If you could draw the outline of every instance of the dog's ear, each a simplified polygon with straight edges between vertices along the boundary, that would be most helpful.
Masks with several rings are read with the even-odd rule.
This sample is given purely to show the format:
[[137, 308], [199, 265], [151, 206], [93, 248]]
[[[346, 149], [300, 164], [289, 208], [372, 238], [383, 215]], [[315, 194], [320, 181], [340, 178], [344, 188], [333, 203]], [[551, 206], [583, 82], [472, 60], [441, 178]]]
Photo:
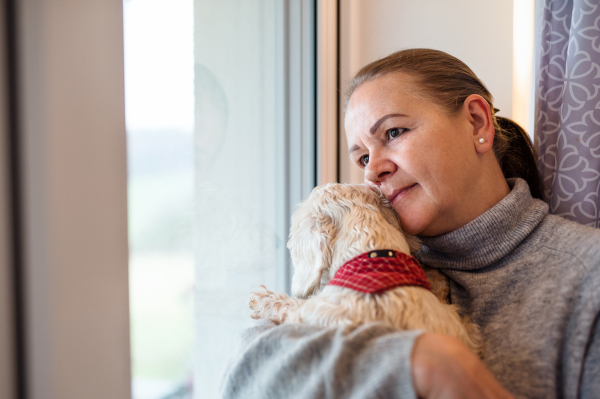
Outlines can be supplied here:
[[404, 232], [403, 233], [404, 237], [409, 246], [411, 254], [415, 254], [417, 252], [421, 249], [421, 242], [417, 237], [409, 235]]
[[320, 289], [321, 279], [330, 266], [332, 259], [332, 251], [331, 244], [336, 234], [337, 229], [332, 217], [323, 211], [322, 204], [313, 198], [304, 203], [294, 214], [292, 220], [292, 226], [288, 243], [294, 267], [294, 274], [292, 284], [292, 293], [299, 298], [306, 298], [312, 295]]

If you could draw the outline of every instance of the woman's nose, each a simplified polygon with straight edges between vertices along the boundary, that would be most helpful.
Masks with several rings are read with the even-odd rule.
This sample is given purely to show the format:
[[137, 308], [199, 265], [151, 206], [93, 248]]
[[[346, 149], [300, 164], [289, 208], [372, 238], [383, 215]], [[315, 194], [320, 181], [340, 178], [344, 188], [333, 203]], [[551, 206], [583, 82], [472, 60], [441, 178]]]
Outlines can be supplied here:
[[396, 171], [396, 165], [390, 160], [375, 154], [371, 154], [369, 158], [369, 162], [365, 168], [365, 179], [370, 182], [376, 185], [380, 185], [382, 183], [390, 176]]

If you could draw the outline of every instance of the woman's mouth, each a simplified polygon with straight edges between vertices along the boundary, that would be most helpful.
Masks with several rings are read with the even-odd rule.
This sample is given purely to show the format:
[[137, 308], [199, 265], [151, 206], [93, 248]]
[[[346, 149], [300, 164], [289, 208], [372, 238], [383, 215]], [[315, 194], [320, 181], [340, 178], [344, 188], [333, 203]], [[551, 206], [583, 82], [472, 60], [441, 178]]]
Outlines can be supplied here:
[[399, 190], [393, 192], [388, 199], [390, 203], [394, 204], [393, 203], [398, 200], [405, 196], [409, 191], [417, 185], [417, 183], [414, 183], [414, 184], [400, 188]]

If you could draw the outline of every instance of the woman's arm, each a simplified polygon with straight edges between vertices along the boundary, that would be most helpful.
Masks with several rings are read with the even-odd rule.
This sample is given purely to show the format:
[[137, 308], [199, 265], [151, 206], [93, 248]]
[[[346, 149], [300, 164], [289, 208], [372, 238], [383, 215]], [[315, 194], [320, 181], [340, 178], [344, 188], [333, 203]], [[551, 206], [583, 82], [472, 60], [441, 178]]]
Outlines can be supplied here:
[[261, 325], [248, 330], [243, 335], [241, 348], [231, 362], [221, 388], [223, 398], [279, 398], [343, 398], [364, 399], [377, 397], [388, 398], [415, 398], [410, 369], [410, 357], [415, 339], [420, 335], [421, 331], [398, 331], [386, 325], [371, 323], [350, 331], [344, 328], [320, 328], [303, 324]]
[[415, 390], [419, 398], [435, 399], [472, 398], [495, 399], [506, 398], [514, 398], [511, 394], [503, 388], [480, 360], [463, 344], [455, 338], [442, 334], [426, 333], [417, 338], [412, 354], [411, 370]]
[[293, 324], [277, 326], [264, 324], [248, 330], [243, 338], [242, 349], [232, 361], [222, 387], [223, 398], [313, 398], [322, 397], [363, 399], [376, 397], [397, 398], [441, 398], [511, 398], [474, 354], [456, 339], [440, 334], [422, 334], [418, 331], [397, 331], [382, 324], [368, 324], [349, 332], [342, 328], [323, 329], [306, 325]]

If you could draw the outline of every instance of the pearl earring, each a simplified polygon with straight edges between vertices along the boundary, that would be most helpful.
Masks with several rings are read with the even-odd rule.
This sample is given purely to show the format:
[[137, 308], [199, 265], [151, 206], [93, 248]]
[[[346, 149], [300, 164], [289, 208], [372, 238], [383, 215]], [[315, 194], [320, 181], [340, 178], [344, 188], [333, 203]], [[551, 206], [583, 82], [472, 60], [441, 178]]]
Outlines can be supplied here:
[[482, 144], [486, 141], [482, 138], [480, 138], [479, 141], [480, 144]]

